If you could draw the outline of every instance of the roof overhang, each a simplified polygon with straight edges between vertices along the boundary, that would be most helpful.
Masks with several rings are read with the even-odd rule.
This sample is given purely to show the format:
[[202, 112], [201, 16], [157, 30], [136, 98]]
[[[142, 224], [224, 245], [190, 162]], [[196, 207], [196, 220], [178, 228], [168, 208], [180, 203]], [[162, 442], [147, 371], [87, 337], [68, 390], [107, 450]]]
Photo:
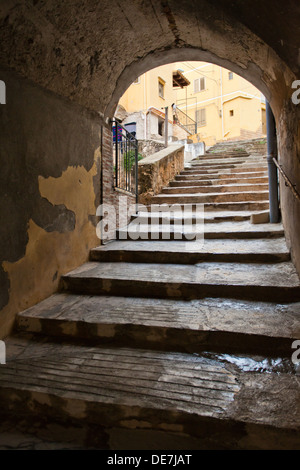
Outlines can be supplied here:
[[185, 87], [189, 85], [190, 85], [190, 81], [184, 76], [180, 70], [176, 70], [178, 71], [173, 72], [173, 87], [176, 88], [180, 87], [181, 88]]

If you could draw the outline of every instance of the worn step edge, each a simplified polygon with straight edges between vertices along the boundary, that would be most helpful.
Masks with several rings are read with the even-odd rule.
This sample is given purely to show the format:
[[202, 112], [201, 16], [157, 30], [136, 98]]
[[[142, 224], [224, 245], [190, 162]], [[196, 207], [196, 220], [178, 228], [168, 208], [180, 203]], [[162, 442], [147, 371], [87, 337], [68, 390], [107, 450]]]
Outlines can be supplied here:
[[237, 159], [230, 157], [229, 158], [225, 160], [216, 158], [217, 159], [212, 159], [193, 161], [189, 162], [187, 166], [192, 167], [196, 167], [200, 168], [204, 166], [211, 166], [224, 165], [224, 167], [230, 165], [238, 166], [243, 165], [254, 164], [265, 164], [266, 160], [261, 159], [258, 157], [252, 157], [245, 159], [241, 158]]
[[[234, 311], [227, 313], [225, 308], [221, 317], [220, 313], [224, 299], [217, 299], [218, 304], [210, 315], [210, 325], [208, 324], [206, 315], [202, 313], [203, 303], [199, 306], [199, 314], [195, 311], [189, 311], [189, 306], [170, 301], [165, 301], [168, 311], [159, 313], [159, 304], [151, 315], [142, 315], [144, 303], [147, 312], [152, 299], [126, 298], [121, 298], [124, 308], [123, 314], [116, 305], [113, 297], [110, 308], [106, 307], [103, 314], [103, 303], [100, 298], [97, 306], [94, 301], [90, 306], [90, 298], [82, 295], [71, 305], [65, 306], [65, 294], [59, 294], [53, 296], [56, 307], [55, 316], [50, 316], [48, 312], [44, 312], [44, 305], [51, 302], [51, 297], [42, 303], [17, 315], [15, 331], [73, 339], [79, 339], [98, 344], [112, 344], [116, 347], [129, 347], [169, 351], [174, 351], [192, 353], [206, 351], [246, 354], [269, 354], [290, 357], [292, 343], [299, 338], [299, 334], [282, 327], [285, 318], [283, 313], [281, 324], [276, 317], [276, 328], [270, 331], [270, 314], [266, 314], [267, 320], [264, 325], [264, 318], [258, 319], [256, 310], [258, 303], [254, 303], [253, 311], [248, 307], [244, 310], [245, 319], [243, 328], [239, 319], [239, 324], [235, 326]], [[126, 308], [127, 304], [131, 307], [137, 303], [137, 308], [141, 313], [140, 318], [135, 318], [130, 309]], [[242, 314], [243, 306], [236, 302], [239, 308], [239, 318]], [[257, 332], [260, 321], [262, 331]], [[61, 296], [61, 305], [57, 304]], [[71, 312], [75, 304], [75, 312]], [[106, 296], [105, 301], [111, 299]], [[179, 313], [178, 308], [183, 308]], [[271, 305], [267, 304], [269, 310]]]
[[224, 155], [226, 154], [212, 154], [206, 153], [208, 154], [201, 155], [192, 160], [193, 163], [202, 162], [208, 160], [221, 159], [219, 160], [235, 159], [244, 159], [246, 160], [252, 157], [252, 156], [246, 153], [236, 153], [238, 154], [231, 153]]
[[[135, 214], [131, 216], [130, 221], [134, 221], [138, 216], [142, 222], [147, 223], [149, 220], [151, 224], [152, 218], [158, 220], [160, 224], [165, 221], [168, 223], [173, 224], [181, 220], [183, 224], [187, 219], [193, 223], [198, 219], [195, 214], [191, 213], [191, 215], [185, 213], [184, 212], [182, 216], [177, 214], [177, 217], [167, 216], [168, 215], [161, 216], [161, 212], [157, 213], [149, 211], [148, 215], [144, 212], [140, 214]], [[226, 212], [223, 214], [214, 216], [212, 212], [209, 213], [213, 216], [210, 217], [206, 214], [204, 216], [204, 224], [227, 222], [233, 222], [250, 221], [252, 215], [257, 213], [260, 214], [260, 212], [249, 212], [249, 214], [240, 214], [236, 213], [232, 214], [226, 214]]]
[[192, 180], [201, 181], [215, 181], [217, 184], [219, 180], [226, 179], [241, 179], [246, 180], [253, 177], [256, 178], [268, 178], [267, 170], [262, 172], [242, 173], [219, 173], [215, 174], [193, 175], [195, 174], [185, 175], [179, 174], [175, 176], [175, 181], [194, 181]]
[[[178, 241], [182, 240], [185, 241], [192, 241], [204, 239], [250, 239], [273, 238], [280, 238], [284, 236], [284, 231], [282, 230], [273, 231], [272, 229], [259, 231], [244, 230], [222, 231], [212, 231], [204, 230], [204, 233], [199, 232], [199, 230], [167, 230], [163, 224], [161, 227], [153, 229], [142, 228], [137, 230], [124, 229], [116, 230], [116, 240], [155, 241], [161, 240]], [[170, 229], [173, 227], [171, 224]]]
[[198, 252], [182, 251], [173, 252], [160, 250], [155, 252], [155, 247], [149, 247], [148, 251], [137, 248], [134, 250], [121, 249], [108, 251], [103, 251], [95, 249], [90, 251], [90, 261], [110, 262], [161, 263], [188, 264], [195, 264], [201, 261], [208, 261], [244, 263], [246, 262], [257, 263], [277, 263], [290, 260], [290, 253], [287, 251], [273, 253], [265, 252], [258, 253], [254, 252], [239, 252], [233, 253], [201, 251]]
[[247, 163], [253, 163], [251, 162], [246, 162], [245, 160], [229, 161], [225, 162], [217, 161], [206, 160], [208, 161], [196, 163], [191, 162], [185, 169], [191, 168], [195, 169], [214, 168], [234, 168], [234, 167], [243, 165]]
[[62, 276], [60, 284], [60, 291], [72, 292], [77, 294], [98, 295], [126, 296], [137, 297], [184, 299], [193, 299], [209, 297], [218, 297], [251, 300], [282, 302], [295, 302], [300, 301], [300, 286], [253, 285], [253, 283], [236, 285], [223, 283], [207, 283], [180, 282], [132, 279], [124, 279], [110, 276], [94, 277], [87, 274], [85, 277], [67, 276], [69, 275]]
[[221, 194], [234, 193], [238, 193], [254, 191], [268, 191], [268, 183], [262, 184], [244, 184], [210, 185], [204, 186], [200, 185], [176, 186], [169, 186], [162, 188], [160, 195], [161, 194], [189, 194], [193, 193], [206, 194], [216, 193]]
[[152, 197], [151, 201], [154, 204], [160, 201], [163, 203], [177, 203], [184, 202], [189, 203], [196, 202], [205, 204], [208, 203], [221, 202], [225, 203], [240, 202], [253, 202], [257, 201], [264, 202], [268, 200], [269, 191], [252, 191], [246, 192], [246, 191], [242, 193], [238, 192], [203, 193], [182, 193], [166, 194], [162, 193]]
[[197, 169], [184, 170], [179, 174], [182, 175], [197, 175], [201, 176], [206, 175], [224, 175], [228, 174], [251, 173], [256, 173], [267, 172], [267, 167], [265, 166], [256, 167], [258, 166], [252, 166], [254, 167], [239, 167], [228, 169], [223, 169], [219, 171], [216, 169], [206, 169], [208, 170], [202, 169], [201, 171]]
[[194, 179], [190, 180], [176, 180], [169, 183], [170, 187], [194, 186], [206, 187], [211, 188], [215, 186], [223, 186], [238, 185], [243, 186], [256, 185], [254, 184], [260, 185], [264, 185], [268, 184], [268, 177], [259, 177], [261, 178], [235, 179], [228, 179], [224, 178], [223, 180], [219, 179], [215, 180], [200, 180], [198, 181]]
[[[123, 377], [114, 374], [112, 368], [101, 371], [101, 361], [98, 369], [91, 369], [91, 357], [93, 353], [100, 358], [104, 350], [88, 348], [88, 352], [80, 347], [67, 350], [50, 343], [45, 345], [44, 355], [50, 345], [50, 354], [41, 360], [28, 358], [28, 351], [25, 359], [7, 364], [0, 371], [0, 395], [2, 406], [12, 413], [37, 415], [42, 413], [45, 417], [59, 420], [75, 419], [108, 427], [119, 427], [130, 429], [133, 425], [141, 429], [167, 429], [199, 437], [208, 436], [220, 440], [228, 439], [231, 444], [237, 440], [244, 442], [247, 438], [257, 440], [260, 428], [265, 439], [267, 435], [273, 444], [285, 435], [290, 446], [299, 443], [299, 411], [295, 412], [294, 404], [300, 396], [295, 375], [269, 373], [266, 378], [262, 374], [243, 371], [219, 359], [167, 353], [154, 353], [137, 350], [135, 356], [144, 366], [142, 370], [137, 369], [133, 360], [130, 374]], [[206, 383], [202, 382], [202, 387], [197, 387], [198, 373], [211, 368], [212, 378], [207, 375]], [[176, 373], [181, 378], [176, 394], [170, 376]], [[192, 378], [185, 372], [190, 362]], [[219, 388], [217, 376], [222, 379], [223, 389]], [[81, 357], [80, 363], [74, 359], [74, 352]], [[106, 354], [113, 354], [115, 350], [109, 349]], [[100, 379], [101, 372], [105, 374], [106, 379]], [[247, 403], [247, 411], [245, 414], [245, 398]], [[84, 376], [87, 382], [82, 386]], [[141, 387], [141, 378], [145, 383]], [[55, 412], [52, 403], [56, 403]], [[37, 348], [33, 351], [37, 356]], [[156, 379], [151, 382], [151, 376]], [[132, 351], [126, 350], [133, 356]]]
[[[269, 209], [269, 201], [249, 201], [245, 202], [233, 202], [219, 203], [221, 202], [215, 203], [204, 203], [205, 211], [214, 212], [214, 211], [218, 212], [223, 211], [260, 211]], [[191, 207], [192, 212], [196, 210], [195, 207], [203, 204], [196, 202], [198, 201], [193, 200], [190, 202], [176, 202], [176, 206], [178, 206], [183, 208], [187, 207]], [[159, 205], [163, 203], [161, 201], [157, 202], [152, 202], [151, 206], [145, 206], [150, 208], [154, 206], [159, 207]]]

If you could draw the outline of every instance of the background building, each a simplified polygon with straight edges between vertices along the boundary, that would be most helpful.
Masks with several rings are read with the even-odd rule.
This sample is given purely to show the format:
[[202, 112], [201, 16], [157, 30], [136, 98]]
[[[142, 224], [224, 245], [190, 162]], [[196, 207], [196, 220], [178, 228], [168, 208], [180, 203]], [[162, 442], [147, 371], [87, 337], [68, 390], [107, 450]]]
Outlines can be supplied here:
[[140, 140], [149, 140], [147, 139], [162, 140], [165, 138], [165, 119], [166, 107], [168, 114], [168, 136], [171, 138], [185, 138], [190, 134], [184, 128], [178, 125], [174, 124], [172, 109], [172, 103], [176, 104], [177, 94], [177, 88], [189, 86], [189, 81], [177, 69], [177, 63], [169, 64], [153, 69], [139, 77], [136, 80], [128, 89], [119, 101], [119, 105], [116, 116], [120, 117], [124, 126]]
[[[265, 99], [255, 87], [237, 74], [213, 64], [202, 62], [181, 62], [166, 65], [153, 69], [138, 78], [128, 89], [119, 102], [119, 110], [123, 108], [125, 118], [123, 122], [129, 130], [135, 133], [138, 139], [159, 139], [164, 137], [165, 108], [168, 107], [168, 136], [175, 138], [185, 138], [189, 136], [194, 142], [203, 141], [208, 145], [212, 145], [219, 141], [230, 140], [240, 140], [265, 136], [266, 132], [265, 123]], [[174, 126], [172, 103], [176, 104], [177, 116], [178, 120]]]

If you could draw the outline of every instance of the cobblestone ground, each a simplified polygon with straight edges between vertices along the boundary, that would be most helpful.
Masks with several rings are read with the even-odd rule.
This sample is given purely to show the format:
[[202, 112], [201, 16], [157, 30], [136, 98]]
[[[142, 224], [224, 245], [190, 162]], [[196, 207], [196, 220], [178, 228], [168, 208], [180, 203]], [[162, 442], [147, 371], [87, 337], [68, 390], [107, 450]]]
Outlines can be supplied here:
[[24, 421], [15, 421], [4, 419], [0, 419], [0, 450], [81, 450], [97, 448], [98, 450], [105, 449], [105, 446], [100, 444], [95, 447], [89, 447], [84, 444], [88, 430], [80, 428], [66, 426], [59, 424], [47, 424], [41, 421], [33, 421], [30, 425]]

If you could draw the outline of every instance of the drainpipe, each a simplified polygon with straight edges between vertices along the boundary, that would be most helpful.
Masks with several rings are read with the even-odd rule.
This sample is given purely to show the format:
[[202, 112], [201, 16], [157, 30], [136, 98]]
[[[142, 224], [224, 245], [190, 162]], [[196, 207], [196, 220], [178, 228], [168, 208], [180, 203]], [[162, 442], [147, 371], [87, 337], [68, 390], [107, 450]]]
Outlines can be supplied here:
[[168, 147], [168, 107], [165, 107], [165, 147]]
[[220, 84], [221, 102], [221, 112], [222, 134], [222, 142], [224, 138], [224, 120], [223, 105], [224, 107], [223, 100], [223, 86], [222, 73], [222, 69], [220, 66]]
[[267, 158], [268, 166], [269, 188], [270, 221], [270, 223], [279, 223], [279, 204], [278, 181], [278, 176], [277, 167], [273, 161], [273, 157], [277, 159], [277, 147], [276, 130], [276, 126], [274, 116], [270, 106], [268, 102], [266, 102], [266, 114], [267, 136]]

